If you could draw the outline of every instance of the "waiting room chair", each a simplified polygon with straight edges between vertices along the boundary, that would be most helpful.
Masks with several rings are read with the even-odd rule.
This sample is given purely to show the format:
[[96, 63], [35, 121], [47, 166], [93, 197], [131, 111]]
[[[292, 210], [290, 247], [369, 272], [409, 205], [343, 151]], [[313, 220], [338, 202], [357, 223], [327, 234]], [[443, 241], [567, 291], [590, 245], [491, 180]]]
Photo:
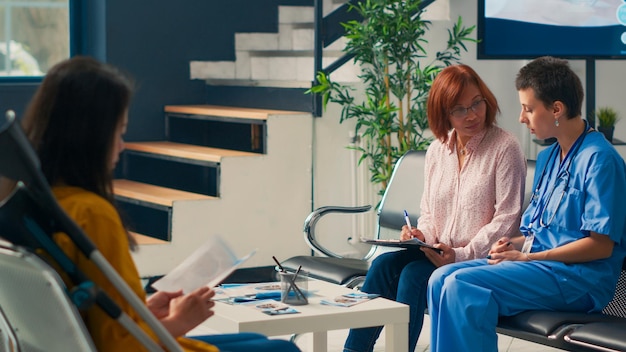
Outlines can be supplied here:
[[503, 334], [553, 347], [575, 352], [608, 351], [626, 351], [626, 260], [623, 264], [621, 273], [613, 299], [601, 313], [586, 313], [547, 311], [527, 311], [514, 316], [500, 318], [497, 331]]
[[0, 243], [0, 322], [0, 348], [4, 351], [69, 351], [83, 352], [96, 351], [90, 336], [76, 308], [67, 294], [67, 289], [55, 270], [38, 257], [18, 247], [13, 246], [7, 243]]
[[[310, 277], [353, 288], [359, 286], [364, 280], [372, 260], [383, 251], [389, 249], [382, 249], [374, 245], [363, 258], [347, 258], [334, 252], [325, 246], [318, 240], [315, 230], [316, 224], [327, 214], [354, 214], [365, 213], [372, 209], [372, 205], [353, 207], [326, 206], [317, 209], [308, 216], [304, 224], [304, 239], [316, 255], [312, 256], [296, 256], [288, 259], [281, 263], [285, 270], [294, 271], [300, 266], [308, 271]], [[423, 191], [423, 175], [425, 155], [425, 151], [409, 151], [396, 162], [392, 175], [377, 210], [377, 222], [375, 234], [363, 234], [363, 237], [380, 239], [387, 238], [398, 238], [400, 229], [405, 223], [403, 211], [406, 209], [410, 211], [411, 223], [416, 224], [419, 215], [413, 211], [418, 210]]]

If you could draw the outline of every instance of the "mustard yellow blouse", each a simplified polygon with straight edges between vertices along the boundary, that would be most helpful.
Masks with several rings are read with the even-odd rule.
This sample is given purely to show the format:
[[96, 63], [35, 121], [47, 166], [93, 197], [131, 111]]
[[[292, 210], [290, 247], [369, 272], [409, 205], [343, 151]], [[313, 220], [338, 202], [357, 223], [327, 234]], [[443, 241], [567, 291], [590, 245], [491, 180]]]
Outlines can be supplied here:
[[[146, 296], [141, 284], [139, 275], [129, 250], [129, 245], [125, 230], [116, 209], [102, 197], [80, 188], [63, 186], [53, 188], [53, 192], [60, 205], [67, 213], [83, 230], [103, 255], [138, 296], [145, 301]], [[82, 316], [98, 350], [115, 352], [124, 351], [144, 351], [143, 346], [116, 321], [111, 318], [98, 307], [94, 305]], [[95, 265], [82, 254], [65, 234], [59, 233], [54, 238], [56, 242], [85, 275], [91, 279], [111, 297], [127, 315], [152, 337], [157, 339], [148, 326], [122, 297]], [[216, 347], [200, 341], [180, 337], [176, 339], [185, 351], [199, 351], [218, 352]]]

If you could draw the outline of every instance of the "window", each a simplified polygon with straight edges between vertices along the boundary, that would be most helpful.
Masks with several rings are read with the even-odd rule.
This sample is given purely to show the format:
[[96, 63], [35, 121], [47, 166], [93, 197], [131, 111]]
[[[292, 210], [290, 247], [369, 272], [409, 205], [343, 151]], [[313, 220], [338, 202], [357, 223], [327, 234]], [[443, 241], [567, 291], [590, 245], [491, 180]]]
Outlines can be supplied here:
[[44, 75], [50, 67], [70, 56], [70, 37], [69, 0], [0, 0], [0, 78], [13, 77], [39, 77]]

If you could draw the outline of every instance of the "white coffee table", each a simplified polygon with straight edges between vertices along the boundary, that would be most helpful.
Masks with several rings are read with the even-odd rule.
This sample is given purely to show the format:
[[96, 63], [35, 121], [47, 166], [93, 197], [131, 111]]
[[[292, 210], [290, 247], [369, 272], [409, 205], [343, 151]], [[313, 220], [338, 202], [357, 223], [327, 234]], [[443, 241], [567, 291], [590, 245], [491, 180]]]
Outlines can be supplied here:
[[283, 315], [269, 316], [253, 308], [239, 305], [232, 305], [218, 301], [215, 306], [215, 315], [203, 322], [202, 326], [222, 333], [245, 332], [255, 332], [270, 336], [274, 336], [307, 333], [313, 333], [313, 352], [327, 352], [327, 332], [333, 330], [377, 326], [385, 326], [385, 351], [394, 352], [406, 352], [408, 348], [408, 334], [409, 306], [382, 298], [378, 298], [349, 307], [340, 307], [319, 304], [323, 298], [332, 298], [353, 291], [344, 287], [317, 280], [310, 280], [308, 289], [314, 291], [315, 295], [309, 298], [309, 305], [293, 306], [301, 313]]

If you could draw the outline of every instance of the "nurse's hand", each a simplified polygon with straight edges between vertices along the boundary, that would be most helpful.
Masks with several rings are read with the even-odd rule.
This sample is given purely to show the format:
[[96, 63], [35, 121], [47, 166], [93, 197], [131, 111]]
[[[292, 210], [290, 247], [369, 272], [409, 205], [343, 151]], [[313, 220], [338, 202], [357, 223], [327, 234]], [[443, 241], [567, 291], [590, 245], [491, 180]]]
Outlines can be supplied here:
[[487, 257], [489, 264], [495, 264], [499, 263], [503, 261], [527, 261], [530, 259], [520, 251], [516, 250], [506, 250], [506, 251], [490, 253]]
[[489, 252], [489, 254], [502, 252], [511, 250], [515, 249], [511, 241], [508, 237], [503, 237], [493, 244]]
[[454, 250], [446, 244], [440, 243], [432, 245], [442, 251], [440, 253], [432, 249], [425, 247], [421, 247], [420, 249], [425, 255], [436, 267], [440, 267], [447, 264], [454, 263], [456, 255]]

